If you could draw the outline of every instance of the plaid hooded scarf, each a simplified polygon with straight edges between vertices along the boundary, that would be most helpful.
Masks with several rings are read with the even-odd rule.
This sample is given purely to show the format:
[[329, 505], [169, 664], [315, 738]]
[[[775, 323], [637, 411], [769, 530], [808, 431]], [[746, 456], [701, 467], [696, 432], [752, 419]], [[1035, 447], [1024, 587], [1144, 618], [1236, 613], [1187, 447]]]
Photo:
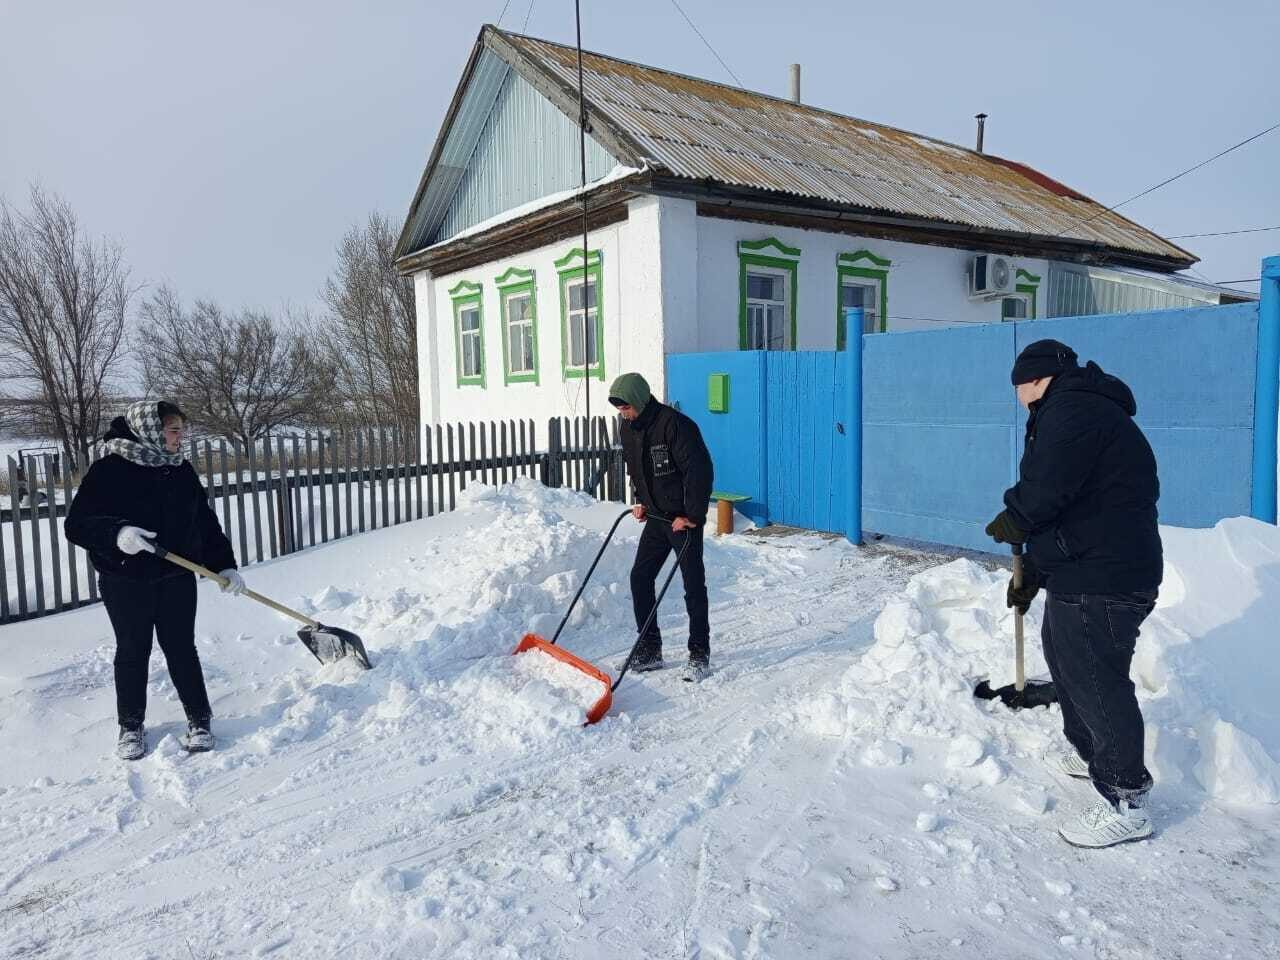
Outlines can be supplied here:
[[120, 437], [101, 440], [94, 445], [94, 452], [100, 457], [114, 453], [132, 462], [151, 467], [178, 466], [186, 460], [181, 452], [171, 453], [164, 448], [163, 421], [159, 413], [159, 403], [154, 401], [139, 401], [130, 404], [123, 417], [136, 440]]

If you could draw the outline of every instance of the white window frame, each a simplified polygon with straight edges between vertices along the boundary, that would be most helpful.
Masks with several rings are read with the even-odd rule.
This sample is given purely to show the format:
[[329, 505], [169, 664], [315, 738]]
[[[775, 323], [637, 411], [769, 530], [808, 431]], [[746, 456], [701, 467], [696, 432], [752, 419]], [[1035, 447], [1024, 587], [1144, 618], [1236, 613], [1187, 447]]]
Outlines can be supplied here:
[[[462, 367], [462, 377], [466, 379], [479, 378], [483, 376], [483, 349], [481, 325], [482, 321], [482, 311], [478, 302], [458, 305], [458, 320]], [[475, 324], [473, 329], [467, 329], [465, 317], [469, 314], [474, 314]], [[468, 359], [475, 359], [476, 368], [472, 370], [468, 368]]]
[[[585, 366], [596, 367], [600, 361], [600, 346], [597, 335], [597, 321], [599, 310], [599, 287], [594, 276], [588, 276], [585, 281], [581, 278], [566, 280], [564, 290], [569, 341], [567, 350], [570, 368], [580, 369]], [[576, 309], [572, 307], [572, 294], [575, 287], [584, 287], [589, 286], [596, 290], [596, 306], [587, 306], [584, 289], [584, 307]], [[585, 358], [574, 358], [574, 342], [575, 322], [582, 325], [584, 353], [593, 353], [589, 360]], [[590, 332], [590, 338], [586, 335], [588, 328]], [[594, 352], [588, 349], [594, 345]]]
[[[1024, 293], [1016, 293], [1003, 296], [999, 300], [1001, 312], [1000, 322], [1015, 322], [1023, 320], [1033, 319], [1031, 303], [1031, 295]], [[1010, 301], [1021, 302], [1023, 306], [1023, 315], [1020, 317], [1006, 317], [1004, 313], [1004, 304]]]
[[[782, 283], [783, 296], [782, 300], [768, 300], [746, 296], [747, 324], [747, 349], [782, 350], [793, 349], [790, 340], [790, 324], [791, 276], [789, 271], [776, 268], [750, 264], [746, 266], [747, 286], [749, 290], [751, 276], [765, 276], [775, 279], [780, 279]], [[757, 346], [751, 339], [751, 313], [753, 307], [764, 308], [763, 322], [767, 328], [763, 330], [766, 343], [762, 346]], [[781, 345], [773, 346], [768, 343], [768, 311], [769, 307], [779, 307], [778, 321], [781, 325]]]
[[[528, 288], [502, 294], [502, 308], [508, 360], [507, 375], [530, 375], [535, 373], [537, 365], [536, 349], [535, 314], [535, 300], [532, 292]], [[521, 331], [521, 349], [527, 339], [532, 357], [532, 363], [528, 366], [523, 366], [524, 350], [513, 351], [512, 334], [518, 327]], [[526, 300], [527, 309], [523, 319], [513, 320], [511, 313], [511, 305], [518, 300]], [[520, 365], [516, 365], [518, 356]]]
[[863, 306], [864, 313], [863, 334], [877, 333], [880, 329], [880, 309], [883, 280], [846, 275], [841, 278], [842, 311], [846, 309], [843, 303], [843, 289], [852, 287], [871, 290], [871, 307]]

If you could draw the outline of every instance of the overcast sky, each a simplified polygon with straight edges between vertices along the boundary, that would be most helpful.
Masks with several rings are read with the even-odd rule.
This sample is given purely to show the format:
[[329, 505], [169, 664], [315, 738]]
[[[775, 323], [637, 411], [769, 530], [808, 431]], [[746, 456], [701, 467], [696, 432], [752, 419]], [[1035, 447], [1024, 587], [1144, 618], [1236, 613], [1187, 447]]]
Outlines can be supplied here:
[[[185, 298], [212, 297], [231, 307], [314, 306], [341, 234], [375, 208], [401, 222], [481, 23], [497, 21], [505, 0], [457, 2], [189, 2], [0, 0], [0, 194], [21, 206], [33, 180], [69, 199], [90, 231], [120, 240], [138, 281], [173, 283]], [[1115, 203], [1280, 120], [1280, 4], [1276, 0], [1055, 2], [861, 2], [857, 0], [679, 0], [685, 11], [748, 88], [786, 96], [789, 62], [803, 64], [803, 99], [828, 109], [971, 145], [975, 112], [988, 112], [987, 150], [1031, 165], [1104, 203]], [[1166, 236], [1280, 225], [1280, 130], [1122, 209], [1124, 213]], [[583, 40], [588, 49], [716, 80], [731, 79], [669, 1], [583, 0]], [[1199, 272], [1214, 282], [1258, 277], [1260, 257], [1280, 252], [1280, 231], [1179, 241], [1202, 258]], [[573, 3], [563, 0], [510, 0], [502, 25], [541, 37], [573, 43]]]

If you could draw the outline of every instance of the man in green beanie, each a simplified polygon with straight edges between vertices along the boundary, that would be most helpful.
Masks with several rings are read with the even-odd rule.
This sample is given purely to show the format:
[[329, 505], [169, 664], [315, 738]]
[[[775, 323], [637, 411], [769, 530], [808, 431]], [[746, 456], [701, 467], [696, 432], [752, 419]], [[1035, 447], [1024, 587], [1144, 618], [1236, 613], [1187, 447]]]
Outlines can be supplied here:
[[[624, 456], [638, 502], [632, 511], [637, 520], [645, 523], [631, 574], [633, 606], [638, 630], [643, 627], [654, 605], [656, 579], [670, 551], [685, 548], [680, 562], [690, 626], [688, 643], [689, 659], [684, 679], [694, 683], [704, 678], [710, 671], [708, 603], [703, 556], [703, 532], [713, 481], [713, 464], [696, 422], [653, 397], [648, 384], [639, 373], [627, 373], [617, 378], [611, 385], [609, 399], [627, 423], [622, 432]], [[655, 618], [632, 660], [632, 669], [642, 672], [658, 669], [663, 665], [661, 638]]]

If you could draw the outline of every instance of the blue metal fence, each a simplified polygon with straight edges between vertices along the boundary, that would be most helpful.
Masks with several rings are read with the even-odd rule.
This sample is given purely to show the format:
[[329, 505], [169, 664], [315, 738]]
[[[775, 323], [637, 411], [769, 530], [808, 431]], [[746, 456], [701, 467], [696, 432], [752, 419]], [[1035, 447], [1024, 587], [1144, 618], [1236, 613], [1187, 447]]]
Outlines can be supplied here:
[[[1263, 302], [1234, 305], [964, 327], [864, 336], [858, 352], [744, 352], [672, 355], [667, 358], [668, 397], [700, 424], [716, 463], [717, 488], [751, 496], [743, 511], [758, 522], [779, 522], [860, 536], [861, 528], [893, 536], [976, 549], [991, 548], [982, 527], [998, 509], [1003, 490], [1016, 480], [1027, 413], [1017, 405], [1008, 375], [1015, 355], [1034, 339], [1057, 338], [1128, 383], [1137, 398], [1137, 417], [1157, 456], [1161, 478], [1160, 522], [1185, 527], [1206, 527], [1227, 516], [1248, 515], [1276, 522], [1277, 366], [1280, 362], [1280, 257], [1264, 262]], [[724, 413], [708, 411], [707, 378], [712, 373], [728, 374], [730, 400]]]

